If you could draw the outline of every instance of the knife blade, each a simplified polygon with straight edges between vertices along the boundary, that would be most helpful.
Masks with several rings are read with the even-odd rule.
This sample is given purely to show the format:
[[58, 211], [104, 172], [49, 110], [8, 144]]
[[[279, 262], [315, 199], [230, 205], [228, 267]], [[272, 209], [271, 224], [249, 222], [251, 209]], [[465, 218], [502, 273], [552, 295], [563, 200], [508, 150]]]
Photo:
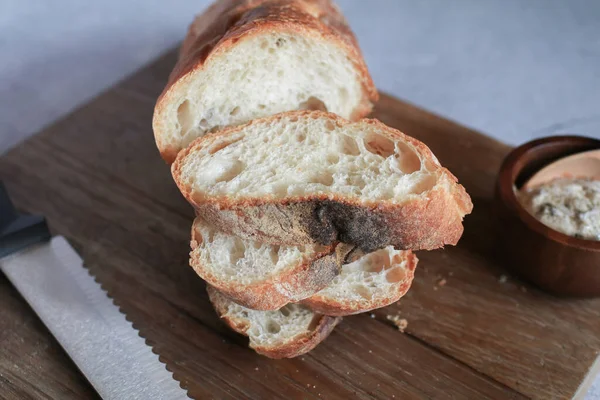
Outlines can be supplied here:
[[98, 393], [104, 399], [187, 399], [187, 394], [148, 345], [83, 265], [83, 261], [63, 236], [57, 236], [45, 241], [49, 237], [43, 219], [28, 217], [27, 221], [16, 222], [16, 218], [8, 218], [9, 212], [15, 212], [0, 182], [0, 203], [2, 225], [0, 231], [2, 238], [0, 242], [0, 268], [48, 328]]

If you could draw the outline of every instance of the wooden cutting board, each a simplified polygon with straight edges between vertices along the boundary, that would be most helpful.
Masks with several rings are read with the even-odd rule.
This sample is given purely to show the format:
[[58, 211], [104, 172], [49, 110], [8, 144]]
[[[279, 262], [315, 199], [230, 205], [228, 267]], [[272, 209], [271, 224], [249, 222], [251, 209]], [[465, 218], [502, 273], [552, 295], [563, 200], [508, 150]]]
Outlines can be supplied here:
[[[247, 339], [230, 331], [219, 321], [208, 302], [203, 283], [187, 265], [192, 210], [180, 196], [155, 148], [150, 124], [154, 103], [176, 59], [172, 52], [0, 158], [0, 174], [19, 209], [46, 215], [55, 234], [64, 234], [78, 250], [93, 273], [193, 397], [222, 399], [313, 398], [339, 399], [360, 398], [402, 399], [413, 398], [572, 398], [596, 361], [600, 347], [600, 300], [562, 300], [543, 293], [510, 276], [505, 283], [499, 277], [506, 273], [496, 259], [491, 201], [496, 172], [509, 147], [483, 135], [388, 96], [383, 96], [373, 115], [384, 122], [424, 141], [469, 190], [476, 208], [465, 220], [465, 234], [458, 246], [419, 254], [420, 262], [412, 289], [399, 303], [373, 313], [346, 318], [329, 339], [305, 356], [289, 360], [269, 360], [246, 348]], [[0, 398], [94, 398], [95, 393], [14, 289], [0, 277]], [[397, 315], [408, 320], [407, 332], [401, 333], [386, 319], [388, 315]]]

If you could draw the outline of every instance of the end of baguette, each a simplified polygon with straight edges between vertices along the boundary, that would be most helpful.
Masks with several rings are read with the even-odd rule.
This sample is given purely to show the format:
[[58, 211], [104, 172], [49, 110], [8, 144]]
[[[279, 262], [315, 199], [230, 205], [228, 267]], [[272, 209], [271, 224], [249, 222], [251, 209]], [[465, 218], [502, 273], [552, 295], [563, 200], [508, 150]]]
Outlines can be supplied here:
[[217, 313], [223, 321], [235, 331], [249, 337], [249, 346], [257, 352], [270, 358], [292, 358], [307, 353], [328, 337], [335, 327], [342, 319], [338, 317], [332, 317], [316, 313], [305, 306], [298, 304], [289, 304], [276, 311], [262, 311], [252, 310], [239, 305], [207, 284], [207, 290], [210, 299]]

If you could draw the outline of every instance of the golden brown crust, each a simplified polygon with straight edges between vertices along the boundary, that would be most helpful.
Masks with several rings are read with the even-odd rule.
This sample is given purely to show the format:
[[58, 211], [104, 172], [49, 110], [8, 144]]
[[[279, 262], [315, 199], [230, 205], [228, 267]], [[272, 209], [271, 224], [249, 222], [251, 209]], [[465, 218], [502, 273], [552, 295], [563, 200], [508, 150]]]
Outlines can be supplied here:
[[395, 291], [384, 298], [380, 298], [375, 301], [367, 301], [359, 303], [355, 302], [344, 302], [331, 297], [317, 294], [300, 302], [315, 311], [326, 315], [335, 316], [346, 316], [369, 311], [384, 307], [394, 303], [404, 296], [410, 288], [413, 280], [418, 258], [411, 252], [406, 252], [405, 255], [407, 264], [405, 271], [406, 275], [400, 284], [395, 287]]
[[[329, 40], [345, 50], [358, 73], [363, 87], [363, 99], [353, 112], [351, 118], [356, 119], [362, 118], [371, 111], [373, 102], [377, 101], [379, 96], [363, 58], [356, 39], [342, 14], [331, 0], [218, 0], [202, 14], [197, 17], [191, 25], [181, 48], [179, 59], [168, 79], [167, 85], [157, 100], [153, 121], [154, 132], [158, 142], [158, 137], [164, 130], [160, 116], [170, 100], [170, 93], [176, 92], [178, 85], [185, 85], [189, 74], [203, 69], [208, 59], [228, 50], [239, 40], [263, 33], [276, 31], [298, 33], [308, 36], [315, 35]], [[166, 148], [161, 150], [161, 155], [168, 163], [172, 163], [180, 149]]]
[[[276, 347], [260, 346], [250, 343], [250, 347], [258, 353], [274, 359], [287, 358], [292, 358], [307, 353], [328, 337], [335, 327], [343, 319], [340, 317], [333, 317], [315, 313], [310, 331], [306, 332], [281, 346]], [[220, 317], [230, 328], [239, 333], [248, 336], [247, 331], [250, 327], [247, 321], [226, 316], [227, 308], [219, 298], [218, 291], [209, 285], [207, 285], [207, 290], [210, 300]]]
[[233, 281], [224, 281], [205, 268], [198, 254], [195, 250], [202, 241], [202, 236], [194, 227], [201, 222], [198, 218], [193, 223], [191, 244], [190, 265], [201, 278], [237, 303], [245, 307], [256, 310], [276, 310], [289, 303], [304, 299], [324, 288], [338, 275], [346, 255], [353, 247], [338, 243], [329, 246], [323, 251], [315, 253], [313, 257], [298, 265], [292, 270], [283, 272], [271, 279], [244, 285]]
[[[322, 245], [329, 245], [337, 241], [355, 245], [368, 252], [391, 244], [398, 249], [429, 250], [457, 243], [463, 232], [462, 218], [473, 210], [470, 198], [464, 189], [447, 169], [438, 166], [438, 184], [431, 190], [426, 198], [414, 198], [403, 203], [387, 201], [366, 202], [351, 197], [332, 194], [301, 196], [291, 196], [284, 199], [259, 198], [233, 199], [227, 196], [209, 197], [197, 195], [182, 179], [181, 170], [185, 159], [189, 154], [237, 132], [251, 125], [277, 121], [283, 118], [327, 118], [341, 126], [353, 123], [332, 114], [319, 111], [293, 111], [266, 118], [255, 120], [244, 125], [229, 128], [197, 139], [179, 154], [172, 166], [173, 177], [183, 195], [194, 207], [200, 216], [225, 232], [258, 241], [275, 244], [292, 245], [318, 243]], [[437, 159], [425, 144], [375, 120], [364, 119], [357, 123], [371, 125], [391, 138], [410, 142], [427, 162], [438, 165]]]

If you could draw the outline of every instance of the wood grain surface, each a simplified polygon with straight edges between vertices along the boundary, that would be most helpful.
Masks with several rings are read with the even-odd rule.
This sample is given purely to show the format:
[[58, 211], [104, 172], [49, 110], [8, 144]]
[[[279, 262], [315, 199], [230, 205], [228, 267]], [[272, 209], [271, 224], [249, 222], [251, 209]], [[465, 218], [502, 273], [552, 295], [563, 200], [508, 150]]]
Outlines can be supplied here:
[[[373, 313], [346, 318], [325, 342], [307, 355], [291, 360], [269, 360], [247, 349], [247, 339], [230, 331], [219, 321], [208, 302], [203, 283], [187, 265], [192, 210], [181, 197], [155, 147], [151, 127], [152, 108], [176, 59], [172, 52], [0, 158], [0, 173], [16, 205], [24, 211], [45, 214], [54, 233], [66, 236], [83, 257], [87, 265], [193, 398], [227, 399], [256, 398], [396, 399], [571, 398], [597, 357], [600, 345], [600, 300], [570, 300], [551, 297], [509, 276], [507, 282], [499, 282], [504, 270], [496, 261], [494, 219], [491, 203], [496, 172], [509, 147], [476, 132], [384, 95], [373, 114], [384, 122], [426, 142], [441, 160], [461, 180], [475, 201], [475, 212], [465, 220], [465, 235], [457, 247], [417, 254], [421, 260], [412, 289], [399, 303]], [[94, 392], [17, 292], [0, 276], [0, 397], [12, 399], [31, 398], [94, 398]], [[386, 318], [396, 314], [408, 320], [407, 332], [401, 334]]]

